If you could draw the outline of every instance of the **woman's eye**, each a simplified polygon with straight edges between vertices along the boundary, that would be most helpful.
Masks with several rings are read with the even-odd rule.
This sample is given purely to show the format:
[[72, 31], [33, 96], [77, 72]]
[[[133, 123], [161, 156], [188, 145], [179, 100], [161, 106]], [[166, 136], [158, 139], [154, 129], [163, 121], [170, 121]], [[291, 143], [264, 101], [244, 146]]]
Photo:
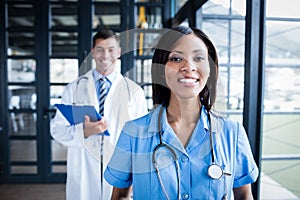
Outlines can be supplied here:
[[198, 56], [193, 59], [197, 62], [200, 62], [205, 60], [205, 57], [201, 56]]
[[182, 58], [178, 57], [173, 57], [169, 58], [169, 61], [174, 62], [178, 62], [182, 61]]

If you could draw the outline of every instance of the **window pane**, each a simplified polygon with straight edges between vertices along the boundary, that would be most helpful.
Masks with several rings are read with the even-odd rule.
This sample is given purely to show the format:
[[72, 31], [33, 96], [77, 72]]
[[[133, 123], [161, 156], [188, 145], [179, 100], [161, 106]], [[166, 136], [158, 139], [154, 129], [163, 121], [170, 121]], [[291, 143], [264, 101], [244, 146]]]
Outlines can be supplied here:
[[34, 20], [34, 16], [35, 12], [33, 5], [28, 3], [24, 3], [20, 4], [8, 4], [8, 25], [10, 28], [13, 27], [33, 27], [35, 22]]
[[232, 4], [233, 14], [236, 14], [244, 16], [246, 15], [246, 1], [244, 0], [232, 0]]
[[31, 82], [35, 81], [36, 62], [32, 59], [8, 59], [7, 61], [8, 81], [11, 82]]
[[202, 28], [205, 32], [211, 39], [215, 46], [218, 52], [219, 60], [220, 63], [227, 63], [228, 61], [228, 37], [229, 31], [228, 20], [206, 20], [204, 21], [203, 22], [203, 26]]
[[121, 23], [120, 12], [120, 7], [119, 3], [111, 4], [103, 4], [99, 3], [101, 4], [95, 4], [94, 9], [95, 10], [93, 22], [93, 26], [94, 28], [103, 27], [111, 27], [109, 28], [116, 27], [116, 28], [120, 27]]
[[34, 32], [33, 31], [31, 32], [8, 32], [8, 45], [7, 53], [9, 56], [14, 55], [32, 55], [34, 54], [35, 44]]
[[11, 161], [37, 161], [37, 160], [36, 141], [30, 140], [11, 140], [10, 143], [10, 155]]
[[11, 168], [11, 174], [36, 174], [38, 173], [37, 166], [20, 166], [12, 165]]
[[[8, 104], [9, 112], [9, 135], [23, 135], [21, 136], [30, 135], [36, 135], [36, 110], [35, 112], [36, 106], [36, 95], [35, 90], [33, 87], [19, 86], [15, 85], [17, 86], [9, 86], [8, 89], [8, 94], [9, 102], [8, 100], [9, 106]], [[25, 109], [25, 111], [21, 111], [21, 109]]]
[[287, 0], [283, 1], [279, 0], [267, 0], [266, 3], [266, 16], [269, 17], [276, 17], [295, 18], [299, 18], [299, 13], [300, 1], [298, 0]]
[[78, 60], [76, 59], [51, 59], [50, 62], [50, 82], [55, 83], [68, 83], [74, 80], [78, 77]]
[[154, 48], [156, 44], [155, 41], [157, 41], [161, 34], [159, 33], [144, 32], [140, 31], [140, 32], [135, 33], [135, 43], [134, 50], [136, 50], [136, 55], [141, 56], [152, 56], [154, 52]]
[[300, 65], [299, 67], [300, 59], [299, 51], [300, 53], [300, 40], [297, 35], [300, 34], [300, 22], [285, 22], [267, 21], [266, 56], [265, 64], [266, 68], [265, 77], [265, 97], [264, 101], [265, 111], [300, 111], [300, 106], [299, 104], [300, 100]]
[[137, 13], [138, 17], [136, 19], [136, 24], [138, 28], [162, 28], [162, 18], [161, 20], [162, 12], [162, 7], [153, 7], [139, 6], [137, 9]]
[[217, 0], [210, 0], [212, 1], [207, 1], [202, 7], [203, 14], [211, 14], [228, 15], [229, 13], [229, 9], [230, 4], [229, 0], [221, 0], [223, 1]]
[[244, 20], [204, 20], [203, 25], [203, 29], [212, 40], [217, 50], [219, 58], [219, 71], [220, 73], [219, 78], [217, 99], [215, 108], [222, 112], [227, 112], [228, 115], [232, 112], [238, 112], [241, 118], [243, 107], [244, 83]]
[[55, 173], [66, 173], [67, 171], [66, 166], [64, 165], [53, 165], [52, 168], [52, 172]]
[[266, 20], [266, 44], [265, 67], [264, 104], [262, 156], [262, 190], [267, 190], [271, 192], [261, 194], [262, 199], [299, 199], [300, 195], [300, 177], [297, 175], [300, 170], [300, 139], [299, 135], [300, 123], [300, 80], [300, 46], [299, 31], [300, 21], [288, 21], [285, 17], [300, 17], [298, 9], [299, 1], [288, 0], [284, 2], [276, 0], [267, 0], [267, 17], [283, 17], [282, 21]]
[[53, 104], [57, 104], [61, 103], [61, 99], [65, 86], [51, 86], [50, 89], [50, 106], [52, 107], [55, 105]]
[[52, 56], [71, 56], [76, 57], [78, 52], [78, 33], [76, 32], [51, 32], [51, 36], [52, 42], [51, 41], [52, 46], [51, 51], [52, 49]]
[[75, 3], [73, 4], [52, 4], [51, 7], [51, 27], [54, 28], [64, 28], [70, 26], [76, 26], [78, 25], [77, 12], [78, 11], [77, 4]]

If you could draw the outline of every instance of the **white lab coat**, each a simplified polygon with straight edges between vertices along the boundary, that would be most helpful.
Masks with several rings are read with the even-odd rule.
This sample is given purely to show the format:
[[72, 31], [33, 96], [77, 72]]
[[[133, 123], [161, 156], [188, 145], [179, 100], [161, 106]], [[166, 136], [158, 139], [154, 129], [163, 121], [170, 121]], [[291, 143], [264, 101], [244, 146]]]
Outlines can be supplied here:
[[[67, 200], [101, 200], [100, 149], [100, 142], [101, 136], [95, 135], [85, 138], [83, 132], [83, 123], [73, 126], [69, 125], [61, 113], [57, 111], [55, 116], [51, 121], [51, 134], [53, 138], [68, 148], [67, 165], [67, 179], [66, 192]], [[145, 96], [143, 91], [137, 84], [117, 73], [114, 81], [113, 81], [105, 102], [104, 109], [104, 116], [107, 120], [109, 124], [108, 130], [111, 136], [104, 136], [104, 171], [109, 161], [122, 128], [126, 121], [142, 116], [148, 112]], [[62, 99], [62, 103], [67, 104], [74, 104], [94, 105], [97, 111], [99, 109], [99, 105], [96, 92], [92, 69], [82, 76], [87, 78], [79, 78], [66, 86]], [[110, 199], [112, 187], [103, 178], [103, 200]]]

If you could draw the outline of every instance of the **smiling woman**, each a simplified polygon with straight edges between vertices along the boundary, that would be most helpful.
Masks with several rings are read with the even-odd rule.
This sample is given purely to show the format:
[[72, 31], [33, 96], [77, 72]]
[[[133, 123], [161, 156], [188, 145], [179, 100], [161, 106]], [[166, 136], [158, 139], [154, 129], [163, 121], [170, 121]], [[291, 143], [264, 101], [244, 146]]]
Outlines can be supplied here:
[[167, 199], [253, 199], [251, 191], [251, 184], [258, 178], [258, 169], [254, 161], [245, 130], [241, 124], [223, 116], [213, 110], [215, 101], [218, 73], [218, 60], [215, 48], [207, 35], [199, 29], [180, 26], [167, 31], [159, 40], [152, 59], [152, 69], [153, 101], [156, 106], [152, 112], [140, 118], [126, 123], [122, 131], [113, 155], [104, 174], [106, 180], [114, 186], [112, 199], [129, 198], [131, 189], [133, 186], [133, 198], [138, 199], [160, 199], [162, 195]]
[[171, 89], [170, 90], [176, 94], [177, 98], [187, 98], [195, 96], [201, 92], [204, 87], [210, 73], [210, 69], [208, 59], [208, 53], [207, 48], [202, 40], [200, 40], [197, 36], [193, 35], [184, 36], [176, 43], [169, 56], [168, 62], [166, 63], [165, 72], [167, 86]]

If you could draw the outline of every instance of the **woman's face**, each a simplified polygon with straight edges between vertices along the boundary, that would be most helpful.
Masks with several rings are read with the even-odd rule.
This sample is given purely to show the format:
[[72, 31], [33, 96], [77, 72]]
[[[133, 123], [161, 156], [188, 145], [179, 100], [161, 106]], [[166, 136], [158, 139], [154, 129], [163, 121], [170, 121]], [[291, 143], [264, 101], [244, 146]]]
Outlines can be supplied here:
[[196, 36], [194, 34], [190, 34], [182, 37], [174, 46], [174, 48], [172, 49], [165, 67], [165, 72], [166, 82], [172, 93], [176, 95], [178, 99], [179, 98], [185, 99], [198, 97], [205, 85], [209, 76], [210, 68], [208, 59], [208, 51], [206, 46], [204, 42]]

